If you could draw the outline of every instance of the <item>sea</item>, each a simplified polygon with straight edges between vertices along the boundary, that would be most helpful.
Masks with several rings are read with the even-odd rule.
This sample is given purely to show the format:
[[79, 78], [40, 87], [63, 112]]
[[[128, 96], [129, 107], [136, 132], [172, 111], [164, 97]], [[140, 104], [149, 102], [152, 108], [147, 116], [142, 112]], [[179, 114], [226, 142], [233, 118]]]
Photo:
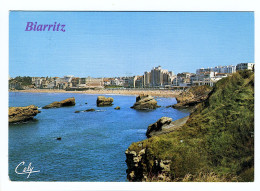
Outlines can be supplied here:
[[[146, 131], [148, 126], [164, 116], [170, 117], [175, 120], [188, 116], [189, 112], [185, 110], [179, 110], [165, 107], [176, 103], [176, 98], [167, 98], [155, 97], [158, 103], [162, 107], [149, 111], [140, 111], [130, 108], [135, 103], [136, 97], [127, 95], [104, 95], [114, 98], [113, 106], [107, 107], [96, 107], [97, 95], [74, 93], [37, 93], [15, 92], [9, 92], [9, 107], [15, 107], [33, 105], [37, 106], [41, 112], [35, 118], [35, 120], [24, 123], [12, 124], [9, 125], [9, 177], [11, 181], [66, 181], [89, 182], [123, 182], [127, 181], [126, 174], [127, 169], [125, 151], [132, 143], [146, 139]], [[48, 109], [42, 109], [42, 107], [55, 101], [60, 101], [74, 96], [76, 101], [76, 106]], [[91, 108], [95, 108], [96, 112], [85, 112], [75, 113], [76, 109], [82, 111]], [[120, 107], [120, 110], [115, 110], [116, 105]], [[59, 136], [62, 140], [56, 140]]]

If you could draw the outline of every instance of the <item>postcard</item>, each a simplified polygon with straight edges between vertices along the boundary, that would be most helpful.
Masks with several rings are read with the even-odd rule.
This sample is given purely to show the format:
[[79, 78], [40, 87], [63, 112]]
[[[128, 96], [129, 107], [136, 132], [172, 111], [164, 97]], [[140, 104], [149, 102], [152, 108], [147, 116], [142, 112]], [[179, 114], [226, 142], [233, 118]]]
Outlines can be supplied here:
[[8, 175], [11, 182], [170, 182], [254, 182], [255, 161], [254, 152], [255, 139], [254, 110], [255, 106], [254, 87], [255, 60], [254, 53], [254, 12], [211, 12], [115, 11], [9, 11], [9, 72], [8, 87], [9, 91], [8, 164]]

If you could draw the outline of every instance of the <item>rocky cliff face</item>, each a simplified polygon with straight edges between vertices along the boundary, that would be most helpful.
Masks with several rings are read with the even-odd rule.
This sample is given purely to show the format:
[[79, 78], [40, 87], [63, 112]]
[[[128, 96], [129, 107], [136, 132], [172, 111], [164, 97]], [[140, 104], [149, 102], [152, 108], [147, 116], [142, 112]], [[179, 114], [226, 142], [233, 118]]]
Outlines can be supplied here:
[[[127, 170], [127, 179], [130, 181], [172, 181], [171, 167], [172, 162], [173, 163], [171, 159], [161, 158], [154, 156], [153, 151], [149, 146], [148, 147], [150, 138], [146, 140], [141, 142], [132, 144], [125, 152], [126, 156], [126, 161], [128, 169]], [[181, 119], [172, 122], [172, 118], [167, 117], [163, 117], [158, 120], [153, 124], [149, 125], [146, 134], [148, 138], [153, 137], [153, 138], [160, 135], [169, 133], [177, 130], [181, 128], [185, 124], [189, 117], [188, 116]]]
[[147, 130], [146, 135], [148, 138], [152, 136], [150, 135], [155, 132], [162, 131], [162, 128], [165, 127], [167, 128], [171, 123], [172, 122], [172, 118], [167, 117], [163, 117], [161, 118], [156, 122], [153, 124], [149, 125]]
[[97, 101], [98, 102], [96, 102], [98, 107], [107, 106], [112, 106], [113, 104], [113, 98], [111, 97], [107, 97], [107, 98], [103, 96], [98, 96]]
[[152, 124], [148, 126], [147, 133], [146, 131], [146, 136], [149, 138], [153, 136], [157, 136], [162, 134], [169, 133], [176, 130], [181, 128], [186, 122], [188, 120], [189, 116], [183, 118], [173, 121], [172, 122], [172, 118], [167, 117], [163, 117], [159, 119], [159, 120]]
[[32, 105], [24, 107], [9, 107], [9, 113], [8, 115], [9, 119], [9, 123], [25, 122], [26, 121], [31, 120], [40, 112], [36, 106]]
[[140, 95], [136, 98], [136, 102], [131, 108], [139, 110], [143, 110], [156, 109], [158, 107], [157, 102], [153, 97], [149, 95], [142, 94]]
[[[193, 175], [199, 177], [204, 173], [212, 172], [217, 176], [226, 181], [240, 181], [249, 182], [254, 181], [254, 84], [254, 73], [250, 71], [239, 71], [226, 78], [218, 81], [206, 100], [196, 106], [196, 110], [191, 113], [186, 123], [179, 128], [167, 133], [157, 135], [136, 143], [132, 143], [126, 151], [127, 177], [129, 181], [183, 181], [187, 175]], [[150, 135], [155, 132], [163, 132], [164, 126], [158, 128], [159, 121], [150, 126]], [[215, 181], [211, 178], [200, 178], [188, 181]], [[158, 131], [155, 130], [162, 129]]]
[[178, 108], [186, 108], [192, 106], [193, 106], [204, 101], [208, 98], [209, 93], [211, 92], [211, 88], [207, 86], [194, 86], [196, 87], [192, 87], [186, 91], [182, 92], [179, 96], [176, 97], [177, 103], [171, 107]]
[[59, 102], [57, 101], [43, 107], [43, 109], [57, 108], [69, 106], [74, 106], [75, 104], [75, 98], [73, 97], [74, 98], [69, 98], [61, 101]]
[[126, 155], [126, 161], [128, 169], [127, 170], [127, 179], [132, 182], [132, 181], [136, 182], [145, 181], [170, 181], [171, 179], [171, 173], [170, 175], [171, 169], [171, 165], [172, 161], [170, 160], [159, 160], [155, 159], [151, 162], [153, 162], [152, 167], [149, 165], [149, 161], [147, 157], [146, 150], [146, 148], [142, 148], [142, 145], [139, 145], [139, 151], [137, 152], [133, 150], [127, 149], [125, 153]]

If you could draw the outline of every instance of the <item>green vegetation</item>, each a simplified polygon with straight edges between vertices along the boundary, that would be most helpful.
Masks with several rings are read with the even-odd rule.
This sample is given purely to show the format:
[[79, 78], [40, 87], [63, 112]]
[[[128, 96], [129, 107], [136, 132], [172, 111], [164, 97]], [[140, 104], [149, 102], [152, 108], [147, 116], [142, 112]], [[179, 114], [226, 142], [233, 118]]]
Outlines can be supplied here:
[[10, 83], [15, 82], [21, 82], [21, 85], [24, 86], [32, 85], [32, 78], [28, 76], [23, 76], [25, 77], [17, 76], [19, 77], [14, 77], [16, 78], [12, 79], [9, 81]]
[[212, 90], [212, 87], [211, 87], [207, 85], [204, 85], [200, 86], [194, 86], [187, 90], [189, 91], [186, 91], [194, 95], [195, 97], [205, 95]]
[[[203, 178], [199, 173], [206, 174], [214, 172], [218, 180], [233, 181], [254, 181], [254, 73], [249, 71], [242, 71], [234, 74], [217, 82], [207, 100], [197, 105], [196, 110], [191, 114], [189, 119], [182, 129], [171, 133], [153, 137], [149, 139], [142, 141], [143, 145], [146, 149], [147, 169], [153, 169], [154, 159], [169, 159], [172, 161], [171, 166], [171, 177], [173, 181], [183, 180], [187, 174], [192, 174], [196, 176], [185, 180], [196, 181], [198, 177], [203, 180], [207, 181], [207, 178]], [[133, 143], [129, 149], [132, 150], [140, 150], [139, 143]]]
[[239, 180], [239, 178], [235, 176], [231, 176], [231, 177], [227, 175], [226, 176], [222, 175], [222, 176], [216, 174], [212, 172], [208, 173], [199, 173], [196, 175], [187, 174], [183, 179], [177, 181], [186, 182], [229, 182], [227, 181], [238, 182]]

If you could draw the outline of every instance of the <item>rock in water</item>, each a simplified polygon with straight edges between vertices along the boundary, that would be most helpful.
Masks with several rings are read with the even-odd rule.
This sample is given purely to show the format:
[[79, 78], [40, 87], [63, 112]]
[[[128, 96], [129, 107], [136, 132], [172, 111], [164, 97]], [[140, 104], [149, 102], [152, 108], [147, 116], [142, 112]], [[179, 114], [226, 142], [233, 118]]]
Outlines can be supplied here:
[[139, 110], [142, 110], [155, 109], [160, 106], [157, 105], [157, 102], [152, 96], [148, 95], [143, 94], [139, 95], [136, 99], [136, 102], [131, 108]]
[[120, 107], [118, 106], [113, 109], [117, 110], [120, 110]]
[[92, 108], [90, 109], [84, 110], [84, 112], [92, 112], [96, 110]]
[[172, 118], [167, 117], [163, 117], [161, 118], [156, 122], [153, 124], [149, 125], [147, 130], [146, 135], [148, 138], [152, 136], [151, 135], [152, 132], [161, 131], [163, 127], [170, 125], [172, 121]]
[[23, 122], [25, 121], [32, 120], [37, 114], [41, 112], [42, 111], [39, 111], [37, 106], [31, 105], [30, 106], [22, 107], [9, 107], [9, 115], [8, 113], [9, 119], [9, 123]]
[[111, 97], [105, 98], [107, 97], [102, 96], [98, 96], [97, 101], [97, 105], [98, 107], [103, 106], [110, 106], [114, 105], [112, 104], [113, 102], [113, 98]]
[[59, 102], [57, 102], [57, 101], [43, 107], [43, 109], [58, 108], [60, 107], [73, 106], [75, 105], [75, 98], [73, 97], [74, 98], [70, 98], [63, 100]]

